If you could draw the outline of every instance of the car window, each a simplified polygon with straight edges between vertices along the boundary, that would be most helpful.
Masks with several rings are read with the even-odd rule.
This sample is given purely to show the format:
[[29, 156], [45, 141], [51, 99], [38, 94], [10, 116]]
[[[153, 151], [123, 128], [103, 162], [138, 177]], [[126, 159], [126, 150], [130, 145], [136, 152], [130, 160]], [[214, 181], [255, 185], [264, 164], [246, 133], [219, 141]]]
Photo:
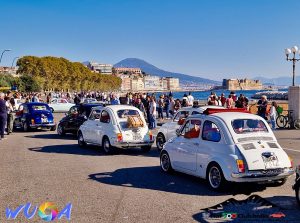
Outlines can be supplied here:
[[181, 135], [185, 136], [183, 137], [189, 139], [195, 138], [198, 138], [200, 134], [201, 120], [196, 119], [192, 119], [187, 121], [181, 131]]
[[198, 111], [194, 111], [193, 110], [192, 115], [200, 114], [202, 113]]
[[47, 106], [45, 105], [33, 105], [32, 108], [32, 110], [36, 111], [41, 110], [48, 110]]
[[262, 120], [254, 119], [236, 119], [231, 122], [232, 126], [233, 129], [235, 133], [240, 134], [252, 132], [268, 132], [268, 130], [266, 126]]
[[140, 116], [140, 114], [137, 110], [129, 109], [120, 109], [122, 110], [118, 110], [117, 113], [118, 117], [121, 118], [127, 118], [129, 116]]
[[202, 139], [205, 140], [209, 141], [218, 142], [221, 140], [221, 136], [220, 131], [218, 127], [215, 123], [212, 122], [207, 120], [207, 121], [204, 122], [203, 126], [202, 135]]
[[79, 108], [76, 106], [74, 106], [70, 108], [69, 113], [71, 115], [78, 114], [79, 112]]
[[25, 105], [24, 104], [23, 111], [24, 114], [29, 113], [28, 107]]
[[89, 118], [89, 120], [99, 120], [100, 118], [101, 110], [95, 109], [91, 111]]
[[187, 118], [189, 114], [189, 111], [180, 111], [175, 115], [174, 120], [175, 121], [179, 121], [180, 118]]
[[100, 121], [100, 122], [105, 123], [109, 123], [110, 121], [110, 117], [108, 112], [104, 110], [103, 110], [101, 114]]

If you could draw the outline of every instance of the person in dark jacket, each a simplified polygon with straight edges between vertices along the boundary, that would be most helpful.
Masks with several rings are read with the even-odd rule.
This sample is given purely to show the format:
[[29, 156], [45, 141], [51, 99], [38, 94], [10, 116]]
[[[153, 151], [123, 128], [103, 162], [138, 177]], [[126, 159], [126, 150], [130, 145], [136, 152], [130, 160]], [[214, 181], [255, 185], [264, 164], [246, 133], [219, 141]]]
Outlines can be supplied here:
[[4, 93], [0, 93], [0, 140], [1, 140], [5, 139], [4, 135], [6, 123], [7, 123], [7, 112], [6, 101], [4, 99], [5, 95]]

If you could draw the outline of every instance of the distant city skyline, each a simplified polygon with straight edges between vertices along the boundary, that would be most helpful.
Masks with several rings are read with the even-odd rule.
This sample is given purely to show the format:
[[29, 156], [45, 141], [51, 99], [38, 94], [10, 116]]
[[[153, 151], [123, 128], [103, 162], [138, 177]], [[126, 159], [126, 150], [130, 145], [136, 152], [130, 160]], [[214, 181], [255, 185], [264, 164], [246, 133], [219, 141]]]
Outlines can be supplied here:
[[[298, 18], [300, 1], [262, 0], [241, 1], [237, 0], [153, 0], [149, 1], [129, 0], [32, 0], [14, 0], [1, 2], [0, 27], [2, 31], [0, 37], [0, 53], [5, 49], [13, 49], [5, 53], [0, 66], [11, 66], [14, 58], [27, 55], [64, 57], [72, 61], [82, 62], [87, 61], [114, 64], [126, 58], [139, 58], [167, 71], [182, 73], [220, 81], [224, 78], [251, 78], [262, 76], [270, 78], [284, 76], [291, 76], [292, 64], [285, 60], [284, 49], [296, 45], [300, 46], [300, 22]], [[300, 63], [296, 67], [296, 76], [300, 76]]]

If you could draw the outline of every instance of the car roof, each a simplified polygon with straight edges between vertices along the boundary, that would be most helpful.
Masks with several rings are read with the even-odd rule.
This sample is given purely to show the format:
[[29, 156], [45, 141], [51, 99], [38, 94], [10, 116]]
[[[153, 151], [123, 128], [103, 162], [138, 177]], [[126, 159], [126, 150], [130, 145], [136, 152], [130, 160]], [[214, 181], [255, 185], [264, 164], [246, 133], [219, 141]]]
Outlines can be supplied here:
[[114, 111], [117, 111], [123, 109], [128, 109], [139, 110], [139, 109], [133, 106], [129, 105], [109, 105], [105, 106], [105, 107], [109, 108]]
[[101, 103], [84, 103], [80, 105], [77, 106], [90, 107], [103, 107], [103, 104]]
[[243, 112], [221, 112], [217, 113], [214, 113], [209, 115], [201, 114], [192, 115], [188, 117], [188, 119], [193, 118], [197, 118], [212, 117], [216, 117], [224, 120], [225, 121], [230, 121], [234, 119], [259, 119], [264, 120], [259, 116], [254, 114]]
[[177, 111], [202, 111], [202, 112], [208, 108], [214, 108], [221, 109], [225, 109], [224, 107], [220, 106], [209, 105], [206, 105], [197, 107], [193, 106], [183, 107]]

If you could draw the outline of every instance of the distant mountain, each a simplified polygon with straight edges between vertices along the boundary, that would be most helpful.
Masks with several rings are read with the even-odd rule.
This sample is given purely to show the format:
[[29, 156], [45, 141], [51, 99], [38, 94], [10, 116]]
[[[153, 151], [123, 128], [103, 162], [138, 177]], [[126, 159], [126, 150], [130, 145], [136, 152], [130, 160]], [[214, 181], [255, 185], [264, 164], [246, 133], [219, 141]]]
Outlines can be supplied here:
[[[288, 86], [292, 85], [292, 75], [288, 76], [284, 76], [275, 78], [267, 78], [260, 76], [254, 78], [252, 79], [259, 80], [264, 84], [267, 85], [284, 86]], [[298, 85], [300, 84], [300, 77], [298, 76], [296, 76], [295, 80], [295, 84]]]
[[189, 75], [180, 73], [166, 71], [159, 68], [143, 60], [136, 58], [127, 58], [115, 64], [114, 67], [126, 67], [130, 68], [137, 67], [147, 74], [153, 75], [161, 77], [172, 77], [179, 78], [180, 80], [180, 84], [189, 84], [194, 83], [192, 84], [207, 85], [221, 85], [221, 82], [216, 81], [199, 77]]

